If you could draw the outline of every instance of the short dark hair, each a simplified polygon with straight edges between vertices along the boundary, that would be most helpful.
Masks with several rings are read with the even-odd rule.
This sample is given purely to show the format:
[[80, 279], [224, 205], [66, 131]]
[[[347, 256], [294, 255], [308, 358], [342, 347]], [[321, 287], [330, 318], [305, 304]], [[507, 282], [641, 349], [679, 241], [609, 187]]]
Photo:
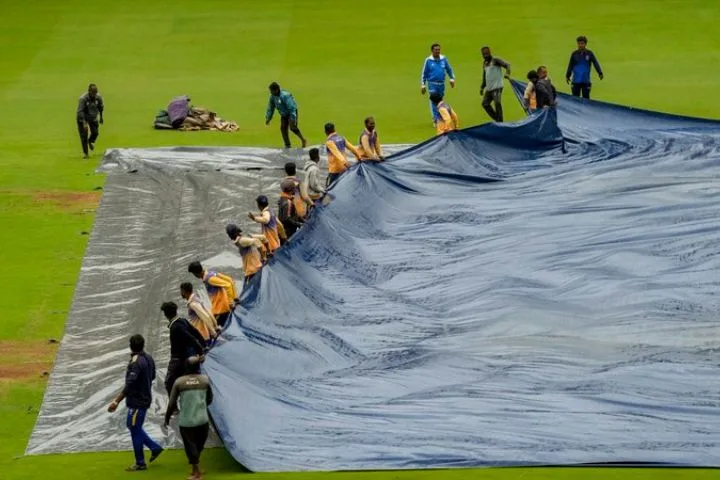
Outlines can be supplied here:
[[431, 52], [435, 47], [440, 47], [442, 46], [438, 43], [433, 43], [430, 48]]
[[331, 122], [329, 122], [324, 125], [324, 129], [326, 134], [329, 134], [335, 131], [335, 125]]
[[201, 275], [204, 269], [203, 268], [202, 264], [198, 261], [194, 261], [188, 265], [188, 272], [193, 274], [196, 275]]
[[368, 122], [372, 120], [374, 121], [374, 117], [373, 116], [369, 116], [365, 118], [364, 123], [367, 127]]
[[288, 176], [292, 176], [296, 175], [297, 169], [296, 164], [293, 162], [289, 162], [285, 164], [284, 168], [285, 172]]
[[439, 103], [443, 100], [443, 96], [440, 94], [435, 92], [435, 93], [430, 94], [429, 98], [431, 102], [435, 103], [435, 104]]
[[267, 196], [263, 195], [259, 195], [256, 199], [256, 202], [259, 207], [262, 208], [269, 206], [269, 202]]
[[176, 303], [172, 302], [164, 302], [160, 308], [166, 318], [169, 320], [173, 318], [177, 315], [178, 307]]
[[225, 230], [229, 238], [234, 241], [242, 232], [242, 231], [237, 225], [233, 224], [227, 224]]
[[94, 83], [90, 83], [88, 86], [88, 90], [92, 89], [93, 88], [97, 88], [97, 85]]
[[530, 80], [535, 80], [539, 78], [538, 72], [535, 70], [530, 70], [527, 75], [527, 79]]
[[269, 86], [268, 88], [272, 91], [275, 91], [280, 90], [280, 85], [276, 82], [272, 82]]
[[483, 46], [481, 49], [481, 51], [484, 50], [490, 50], [490, 47], [486, 45], [487, 46]]
[[145, 344], [145, 340], [143, 336], [139, 334], [134, 334], [136, 335], [131, 336], [129, 342], [131, 351], [134, 353], [141, 353], [144, 349]]
[[185, 363], [185, 374], [196, 374], [200, 373], [200, 361], [195, 357], [189, 357]]
[[180, 288], [181, 292], [188, 293], [193, 293], [193, 287], [191, 283], [187, 282], [183, 282], [180, 286]]
[[320, 159], [319, 149], [317, 148], [311, 148], [309, 151], [309, 156], [311, 160], [315, 161], [319, 161]]
[[577, 37], [576, 42], [582, 42], [587, 43], [588, 41], [586, 36], [582, 35]]

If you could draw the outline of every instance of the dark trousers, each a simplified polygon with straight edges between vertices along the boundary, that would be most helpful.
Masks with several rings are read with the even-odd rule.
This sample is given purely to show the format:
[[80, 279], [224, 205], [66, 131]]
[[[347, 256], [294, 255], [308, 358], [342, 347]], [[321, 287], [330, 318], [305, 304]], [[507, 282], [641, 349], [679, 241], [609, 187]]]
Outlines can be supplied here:
[[[503, 111], [501, 103], [502, 88], [490, 91], [486, 91], [483, 96], [482, 105], [488, 114], [494, 121], [499, 122], [503, 122]], [[492, 104], [494, 103], [494, 110]]]
[[230, 316], [231, 312], [227, 312], [216, 315], [215, 316], [216, 321], [221, 328], [225, 328], [225, 327]]
[[146, 446], [153, 453], [159, 452], [163, 448], [150, 438], [144, 430], [143, 426], [147, 409], [141, 409], [129, 408], [127, 418], [127, 427], [130, 431], [135, 458], [136, 465], [145, 465], [144, 454], [143, 448]]
[[176, 380], [180, 377], [184, 375], [185, 371], [185, 359], [179, 358], [171, 358], [168, 364], [166, 377], [165, 378], [164, 384], [169, 396], [171, 392], [174, 384]]
[[179, 428], [187, 458], [190, 465], [199, 465], [200, 456], [204, 448], [209, 432], [209, 423], [194, 427], [184, 427], [180, 426]]
[[329, 173], [326, 180], [326, 187], [328, 187], [334, 183], [339, 179], [342, 174], [343, 173]]
[[246, 275], [244, 278], [243, 284], [243, 288], [246, 288], [257, 273], [255, 273], [251, 275]]
[[591, 85], [590, 83], [573, 83], [571, 88], [573, 96], [577, 96], [577, 97], [581, 96], [586, 99], [590, 99], [590, 95]]
[[[83, 151], [84, 155], [88, 155], [88, 144], [94, 144], [99, 136], [99, 124], [97, 120], [85, 121], [78, 120], [77, 125]], [[90, 134], [88, 138], [88, 128], [90, 132]]]
[[291, 144], [289, 136], [289, 130], [291, 131], [303, 141], [305, 140], [298, 127], [298, 121], [297, 117], [287, 116], [281, 116], [281, 124], [280, 128], [285, 148], [290, 148]]

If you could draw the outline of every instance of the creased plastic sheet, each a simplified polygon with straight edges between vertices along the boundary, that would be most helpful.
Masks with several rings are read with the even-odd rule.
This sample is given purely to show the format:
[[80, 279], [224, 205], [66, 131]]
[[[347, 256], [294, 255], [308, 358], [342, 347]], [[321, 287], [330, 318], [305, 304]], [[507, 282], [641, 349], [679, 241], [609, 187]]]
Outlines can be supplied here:
[[555, 125], [555, 111], [543, 111], [518, 124], [487, 125], [443, 136], [399, 154], [384, 165], [363, 165], [343, 177], [332, 192], [333, 202], [320, 210], [250, 285], [227, 335], [205, 364], [218, 398], [211, 410], [227, 447], [236, 459], [253, 471], [365, 469], [621, 462], [720, 465], [718, 358], [718, 277], [720, 238], [720, 124], [573, 100], [562, 95], [557, 115], [566, 138]]
[[[720, 127], [716, 122], [668, 116], [561, 96], [558, 111], [544, 111], [516, 124], [486, 125], [439, 137], [395, 155], [384, 164], [355, 166], [331, 191], [332, 202], [314, 212], [308, 223], [250, 284], [227, 332], [204, 364], [216, 395], [211, 411], [225, 446], [238, 461], [253, 471], [367, 469], [496, 465], [569, 464], [596, 462], [659, 462], [683, 465], [720, 465], [717, 311], [718, 307]], [[111, 173], [81, 275], [70, 321], [29, 451], [51, 451], [44, 441], [58, 437], [54, 449], [92, 450], [107, 436], [106, 447], [128, 448], [121, 418], [110, 420], [102, 411], [122, 373], [128, 330], [138, 329], [151, 336], [151, 349], [162, 366], [165, 331], [156, 308], [162, 300], [173, 297], [190, 259], [213, 259], [217, 266], [237, 274], [239, 263], [221, 228], [230, 219], [242, 222], [258, 190], [277, 190], [278, 172], [270, 173], [257, 164], [280, 166], [284, 159], [232, 150], [169, 149], [115, 151], [107, 158]], [[93, 357], [99, 383], [85, 381], [85, 370], [73, 365]], [[247, 162], [261, 171], [216, 166]], [[97, 264], [113, 266], [112, 273], [91, 274]], [[69, 437], [74, 432], [94, 437], [94, 442]], [[124, 278], [122, 263], [138, 262]]]
[[[101, 203], [96, 216], [61, 343], [36, 425], [27, 448], [27, 454], [120, 450], [131, 449], [123, 408], [113, 415], [106, 413], [107, 405], [122, 387], [129, 354], [128, 338], [136, 332], [146, 337], [146, 350], [154, 356], [157, 368], [153, 403], [145, 423], [149, 435], [168, 446], [181, 447], [179, 436], [172, 428], [168, 437], [163, 436], [160, 427], [167, 403], [167, 396], [163, 384], [169, 353], [167, 322], [158, 308], [163, 301], [172, 300], [179, 304], [181, 315], [186, 312], [179, 290], [180, 282], [193, 281], [202, 297], [205, 289], [187, 272], [187, 265], [194, 259], [242, 280], [239, 255], [228, 244], [223, 225], [233, 220], [250, 228], [247, 212], [255, 209], [254, 198], [262, 192], [276, 198], [286, 161], [295, 161], [301, 169], [306, 156], [299, 151], [256, 148], [216, 148], [173, 147], [146, 149], [115, 149], [107, 151], [100, 170], [108, 174]], [[408, 146], [389, 146], [391, 152]], [[213, 437], [209, 445], [219, 445], [218, 439]]]

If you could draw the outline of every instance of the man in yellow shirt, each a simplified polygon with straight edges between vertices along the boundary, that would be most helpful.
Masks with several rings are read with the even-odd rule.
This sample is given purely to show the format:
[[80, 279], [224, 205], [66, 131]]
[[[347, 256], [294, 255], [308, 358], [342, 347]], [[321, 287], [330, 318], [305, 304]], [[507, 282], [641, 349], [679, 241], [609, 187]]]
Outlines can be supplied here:
[[361, 157], [358, 149], [335, 131], [335, 127], [333, 123], [326, 123], [324, 129], [327, 136], [326, 145], [328, 156], [328, 171], [327, 186], [331, 185], [351, 166], [346, 157], [346, 149], [351, 151], [359, 161]]
[[384, 160], [383, 152], [378, 137], [375, 121], [373, 117], [367, 117], [364, 122], [365, 128], [360, 137], [360, 146], [359, 150], [361, 155], [360, 160], [363, 161], [369, 160], [380, 161]]
[[436, 126], [438, 135], [459, 129], [459, 124], [457, 115], [450, 105], [444, 102], [442, 96], [438, 94], [430, 94], [430, 99], [437, 107], [440, 116], [440, 120], [438, 120]]
[[188, 319], [190, 323], [202, 336], [205, 340], [207, 345], [210, 345], [219, 332], [219, 327], [214, 316], [210, 313], [193, 291], [193, 287], [191, 283], [186, 282], [181, 284], [180, 288], [181, 296], [187, 301]]
[[242, 230], [236, 225], [230, 224], [226, 226], [226, 233], [231, 240], [238, 248], [242, 258], [244, 275], [244, 286], [247, 286], [250, 281], [261, 269], [263, 265], [263, 259], [262, 252], [264, 248], [263, 241], [265, 239], [264, 235], [253, 235], [247, 236], [242, 234]]
[[220, 327], [224, 327], [232, 311], [234, 301], [237, 299], [237, 294], [234, 280], [229, 276], [218, 272], [210, 271], [206, 271], [200, 262], [195, 261], [189, 265], [188, 271], [203, 282], [205, 286], [212, 305], [212, 313]]

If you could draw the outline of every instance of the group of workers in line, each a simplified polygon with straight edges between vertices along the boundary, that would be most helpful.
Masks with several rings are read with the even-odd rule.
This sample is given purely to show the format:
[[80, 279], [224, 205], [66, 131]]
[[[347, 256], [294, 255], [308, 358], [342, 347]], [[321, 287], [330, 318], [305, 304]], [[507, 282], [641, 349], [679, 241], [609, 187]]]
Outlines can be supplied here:
[[[188, 265], [188, 273], [204, 284], [211, 306], [205, 307], [190, 281], [181, 283], [179, 291], [187, 306], [187, 318], [178, 315], [178, 305], [171, 301], [161, 304], [161, 311], [168, 322], [170, 345], [170, 353], [164, 385], [170, 399], [163, 424], [168, 426], [172, 416], [179, 410], [178, 424], [188, 460], [192, 468], [191, 479], [202, 478], [198, 463], [210, 430], [207, 408], [212, 400], [212, 393], [207, 377], [200, 374], [200, 364], [226, 326], [239, 297], [234, 278], [226, 274], [207, 269], [197, 260]], [[241, 256], [245, 286], [256, 275], [267, 261], [303, 224], [313, 206], [321, 199], [330, 183], [322, 183], [318, 164], [320, 160], [319, 149], [313, 148], [305, 165], [303, 178], [298, 177], [296, 164], [290, 161], [285, 166], [277, 212], [270, 208], [268, 197], [262, 194], [255, 199], [259, 211], [247, 213], [249, 218], [260, 225], [260, 234], [245, 233], [235, 224], [226, 225], [226, 232], [233, 245], [237, 247]], [[125, 386], [108, 407], [108, 412], [114, 412], [122, 400], [126, 399], [128, 409], [127, 426], [130, 431], [136, 461], [127, 471], [147, 470], [144, 454], [145, 446], [151, 451], [149, 462], [154, 462], [163, 451], [163, 447], [149, 437], [142, 427], [152, 398], [152, 384], [155, 379], [155, 364], [151, 355], [144, 351], [144, 338], [136, 334], [130, 339], [131, 359], [127, 367]], [[331, 124], [325, 126], [333, 144], [328, 148], [335, 156], [336, 180], [349, 165], [344, 156], [345, 149], [351, 150], [359, 160], [364, 159], [368, 143], [381, 161], [382, 151], [374, 131], [374, 120], [367, 118], [365, 133], [371, 138], [361, 142], [362, 147], [355, 147], [337, 134]]]
[[[180, 317], [176, 302], [164, 302], [160, 308], [168, 323], [170, 342], [170, 357], [164, 384], [170, 398], [163, 425], [167, 427], [172, 416], [179, 411], [178, 423], [187, 458], [192, 468], [190, 479], [199, 480], [203, 476], [198, 464], [209, 432], [208, 407], [213, 399], [208, 378], [200, 373], [200, 364], [226, 325], [239, 298], [234, 279], [223, 273], [207, 270], [197, 261], [188, 265], [188, 272], [203, 282], [210, 300], [210, 309], [204, 305], [189, 282], [180, 284], [180, 294], [187, 304], [187, 318]], [[325, 125], [328, 172], [326, 183], [321, 182], [319, 148], [311, 148], [303, 169], [303, 179], [298, 176], [297, 165], [292, 162], [286, 164], [276, 214], [265, 194], [255, 198], [259, 212], [249, 212], [247, 217], [260, 225], [260, 234], [245, 233], [235, 224], [226, 225], [226, 233], [241, 255], [245, 287], [273, 254], [302, 227], [310, 211], [322, 198], [326, 191], [351, 165], [347, 157], [349, 151], [359, 161], [384, 161], [384, 156], [373, 117], [367, 117], [357, 147], [338, 133], [331, 122]], [[163, 451], [163, 447], [149, 437], [142, 427], [152, 400], [152, 384], [156, 377], [154, 359], [144, 350], [145, 340], [140, 334], [130, 337], [131, 358], [127, 368], [124, 387], [107, 409], [113, 413], [124, 398], [128, 407], [127, 424], [132, 440], [135, 462], [127, 471], [146, 470], [144, 447], [151, 451], [149, 462], [155, 461]], [[452, 107], [444, 101], [445, 77], [449, 76], [451, 88], [455, 86], [455, 75], [446, 57], [440, 54], [440, 44], [432, 44], [430, 55], [423, 64], [421, 94], [429, 93], [431, 115], [439, 135], [459, 128], [458, 116]], [[502, 98], [503, 78], [510, 78], [510, 63], [492, 55], [490, 47], [483, 47], [483, 79], [480, 92], [483, 97], [482, 105], [495, 122], [503, 122]], [[90, 84], [87, 93], [81, 96], [77, 111], [77, 123], [85, 158], [94, 147], [103, 119], [104, 104], [96, 85]], [[281, 133], [285, 147], [290, 149], [289, 131], [294, 132], [305, 148], [308, 142], [299, 130], [297, 105], [292, 95], [274, 82], [269, 86], [270, 95], [265, 123], [270, 124], [276, 109], [281, 119]], [[591, 86], [590, 65], [594, 66], [602, 80], [603, 73], [594, 53], [586, 48], [587, 37], [577, 37], [578, 49], [572, 53], [566, 75], [567, 82], [572, 84], [572, 95], [589, 98]], [[541, 66], [527, 74], [528, 84], [524, 95], [528, 111], [551, 107], [556, 104], [556, 90], [549, 78], [547, 67]]]
[[[164, 385], [170, 398], [164, 420], [164, 428], [168, 427], [172, 416], [178, 413], [178, 424], [186, 455], [192, 470], [189, 478], [195, 480], [202, 478], [199, 461], [209, 434], [209, 416], [207, 409], [213, 397], [208, 378], [200, 373], [200, 365], [204, 360], [204, 356], [227, 324], [238, 297], [234, 279], [222, 273], [208, 270], [198, 261], [189, 264], [188, 272], [203, 282], [210, 300], [210, 308], [205, 306], [194, 291], [191, 282], [183, 282], [180, 286], [180, 294], [187, 304], [187, 318], [179, 316], [177, 304], [171, 301], [161, 304], [161, 310], [168, 323], [170, 346], [170, 355]], [[144, 453], [145, 446], [152, 452], [148, 462], [154, 462], [165, 449], [148, 436], [143, 427], [147, 411], [152, 403], [152, 385], [156, 377], [155, 363], [151, 355], [144, 350], [145, 340], [141, 335], [133, 335], [130, 339], [131, 358], [126, 371], [124, 388], [113, 400], [107, 410], [113, 413], [124, 398], [128, 409], [126, 423], [131, 435], [135, 461], [126, 471], [142, 471], [147, 469]]]

